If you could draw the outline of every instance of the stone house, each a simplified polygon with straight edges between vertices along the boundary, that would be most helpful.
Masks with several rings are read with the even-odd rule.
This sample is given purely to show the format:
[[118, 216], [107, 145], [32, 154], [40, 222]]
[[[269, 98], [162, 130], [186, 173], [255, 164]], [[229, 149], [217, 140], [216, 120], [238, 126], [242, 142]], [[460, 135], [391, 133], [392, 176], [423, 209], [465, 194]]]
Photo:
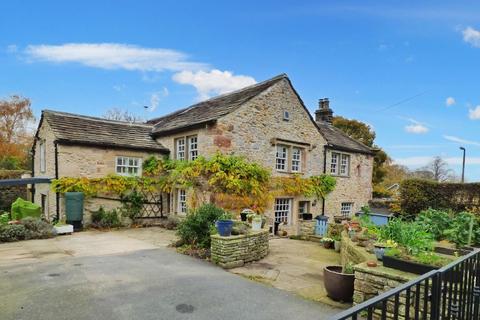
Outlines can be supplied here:
[[[53, 177], [72, 176], [96, 177], [111, 173], [129, 174], [118, 167], [124, 157], [129, 161], [135, 161], [135, 166], [126, 165], [127, 170], [134, 170], [133, 174], [141, 174], [141, 159], [151, 154], [163, 155], [168, 153], [173, 159], [191, 160], [201, 155], [208, 158], [218, 152], [245, 156], [249, 160], [271, 169], [273, 176], [289, 176], [293, 174], [300, 174], [306, 177], [325, 173], [337, 176], [337, 187], [324, 202], [319, 203], [313, 199], [286, 196], [276, 198], [265, 214], [275, 220], [284, 224], [284, 228], [291, 234], [297, 234], [299, 230], [299, 213], [308, 212], [314, 215], [351, 215], [371, 200], [371, 180], [373, 164], [373, 153], [371, 149], [347, 136], [331, 125], [332, 112], [327, 99], [322, 99], [314, 118], [307, 109], [286, 75], [281, 75], [263, 82], [195, 104], [189, 107], [149, 121], [145, 124], [132, 124], [44, 110], [37, 134], [35, 146], [35, 175], [41, 174], [40, 163], [47, 163], [50, 171], [42, 172]], [[188, 190], [177, 189], [168, 196], [163, 207], [169, 213], [184, 215], [187, 211]], [[61, 205], [56, 209], [56, 196], [49, 195], [50, 211], [54, 208], [61, 213]], [[41, 201], [42, 192], [37, 190], [35, 200]]]

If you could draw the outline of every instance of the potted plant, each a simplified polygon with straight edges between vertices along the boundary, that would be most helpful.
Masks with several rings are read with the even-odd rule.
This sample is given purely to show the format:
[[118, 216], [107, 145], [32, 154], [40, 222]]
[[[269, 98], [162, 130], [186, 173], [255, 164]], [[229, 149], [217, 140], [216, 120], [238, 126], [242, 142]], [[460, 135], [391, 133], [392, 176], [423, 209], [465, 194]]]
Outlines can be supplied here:
[[354, 291], [354, 280], [355, 280], [353, 268], [351, 264], [347, 264], [344, 269], [342, 266], [334, 265], [336, 266], [328, 266], [324, 268], [324, 285], [328, 296], [332, 299], [336, 301], [350, 302], [352, 299]]
[[247, 220], [248, 215], [251, 214], [256, 214], [250, 209], [245, 209], [243, 210], [242, 210], [240, 214], [241, 220], [242, 221], [246, 222]]
[[433, 270], [438, 269], [454, 260], [453, 259], [449, 259], [439, 256], [433, 252], [421, 252], [415, 255], [411, 255], [407, 254], [406, 250], [396, 247], [398, 248], [390, 248], [385, 254], [383, 258], [383, 266], [403, 271], [421, 275]]
[[255, 215], [252, 220], [252, 230], [256, 231], [260, 231], [262, 228], [262, 217], [259, 215]]
[[324, 238], [322, 238], [321, 241], [323, 244], [324, 248], [328, 249], [332, 249], [334, 245], [334, 239], [326, 237]]
[[232, 228], [233, 226], [233, 220], [231, 219], [231, 215], [225, 211], [216, 222], [216, 226], [218, 233], [220, 236], [224, 236], [226, 237], [231, 235]]
[[374, 248], [373, 250], [376, 256], [377, 260], [382, 261], [385, 254], [390, 248], [395, 248], [399, 245], [394, 241], [392, 240], [388, 240], [385, 242], [378, 242], [374, 243]]
[[68, 224], [64, 221], [58, 221], [54, 226], [55, 231], [57, 235], [68, 234], [72, 234], [74, 231], [73, 225], [69, 224]]
[[337, 235], [333, 237], [334, 241], [334, 249], [336, 252], [340, 252], [341, 248], [341, 237], [338, 235]]

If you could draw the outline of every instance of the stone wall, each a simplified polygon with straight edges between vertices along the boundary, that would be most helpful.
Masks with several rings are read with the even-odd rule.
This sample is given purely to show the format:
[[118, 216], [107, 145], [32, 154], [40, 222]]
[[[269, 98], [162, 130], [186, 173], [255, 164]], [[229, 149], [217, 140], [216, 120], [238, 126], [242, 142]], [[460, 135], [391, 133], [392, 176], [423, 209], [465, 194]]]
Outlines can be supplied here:
[[314, 235], [315, 233], [316, 220], [314, 219], [312, 220], [299, 220], [299, 230], [298, 235], [303, 236], [307, 236]]
[[[24, 199], [29, 200], [29, 196], [27, 186], [23, 185], [24, 186], [0, 186], [0, 210], [8, 211], [9, 212], [11, 208], [11, 204], [19, 197]], [[16, 179], [20, 178], [26, 171], [18, 170], [0, 170], [0, 179]]]
[[375, 255], [369, 253], [362, 247], [357, 246], [349, 237], [347, 232], [343, 230], [341, 240], [341, 263], [344, 267], [348, 264], [354, 265], [368, 261], [376, 261]]
[[226, 269], [238, 267], [242, 266], [246, 263], [262, 259], [268, 254], [269, 246], [269, 231], [265, 229], [260, 231], [251, 231], [245, 235], [240, 235], [225, 237], [218, 235], [211, 235], [211, 260], [215, 263]]
[[[353, 299], [355, 304], [361, 303], [373, 297], [397, 287], [402, 284], [412, 280], [418, 277], [417, 275], [389, 268], [385, 268], [380, 264], [376, 267], [368, 267], [366, 263], [362, 263], [354, 266], [355, 274], [354, 296]], [[405, 319], [406, 308], [405, 305], [405, 294], [401, 295], [399, 300], [400, 304], [399, 309], [399, 319]], [[392, 319], [393, 305], [393, 301], [387, 303], [387, 319]], [[374, 309], [375, 314], [374, 319], [379, 319], [380, 311], [379, 309]], [[414, 301], [415, 297], [415, 293], [411, 293], [410, 301]]]

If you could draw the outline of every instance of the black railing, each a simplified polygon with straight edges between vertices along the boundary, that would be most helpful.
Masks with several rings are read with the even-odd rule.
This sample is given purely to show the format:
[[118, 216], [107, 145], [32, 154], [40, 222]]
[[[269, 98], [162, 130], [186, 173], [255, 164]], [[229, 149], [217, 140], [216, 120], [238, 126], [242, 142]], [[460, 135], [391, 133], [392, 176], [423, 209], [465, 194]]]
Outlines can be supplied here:
[[390, 319], [421, 320], [480, 320], [480, 250], [477, 249], [440, 269], [431, 271], [413, 280], [361, 303], [332, 317], [331, 320], [358, 320], [363, 319], [374, 320], [379, 319], [383, 320]]

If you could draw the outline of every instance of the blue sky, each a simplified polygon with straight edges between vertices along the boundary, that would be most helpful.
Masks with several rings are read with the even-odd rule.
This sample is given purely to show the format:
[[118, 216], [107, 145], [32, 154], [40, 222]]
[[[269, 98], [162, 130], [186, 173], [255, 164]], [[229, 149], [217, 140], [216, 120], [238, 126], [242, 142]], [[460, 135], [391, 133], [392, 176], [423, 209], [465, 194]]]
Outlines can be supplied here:
[[[319, 98], [328, 97], [336, 114], [368, 122], [377, 132], [377, 142], [396, 161], [414, 168], [425, 165], [432, 156], [441, 155], [459, 175], [461, 158], [460, 145], [467, 147], [466, 177], [470, 181], [480, 181], [480, 3], [461, 1], [242, 1], [137, 1], [1, 1], [0, 9], [0, 98], [16, 93], [31, 98], [36, 115], [45, 108], [92, 115], [101, 115], [112, 107], [122, 108], [149, 118], [159, 116], [207, 97], [226, 92], [286, 72], [312, 113]], [[147, 111], [143, 111], [144, 104], [152, 107]]]

